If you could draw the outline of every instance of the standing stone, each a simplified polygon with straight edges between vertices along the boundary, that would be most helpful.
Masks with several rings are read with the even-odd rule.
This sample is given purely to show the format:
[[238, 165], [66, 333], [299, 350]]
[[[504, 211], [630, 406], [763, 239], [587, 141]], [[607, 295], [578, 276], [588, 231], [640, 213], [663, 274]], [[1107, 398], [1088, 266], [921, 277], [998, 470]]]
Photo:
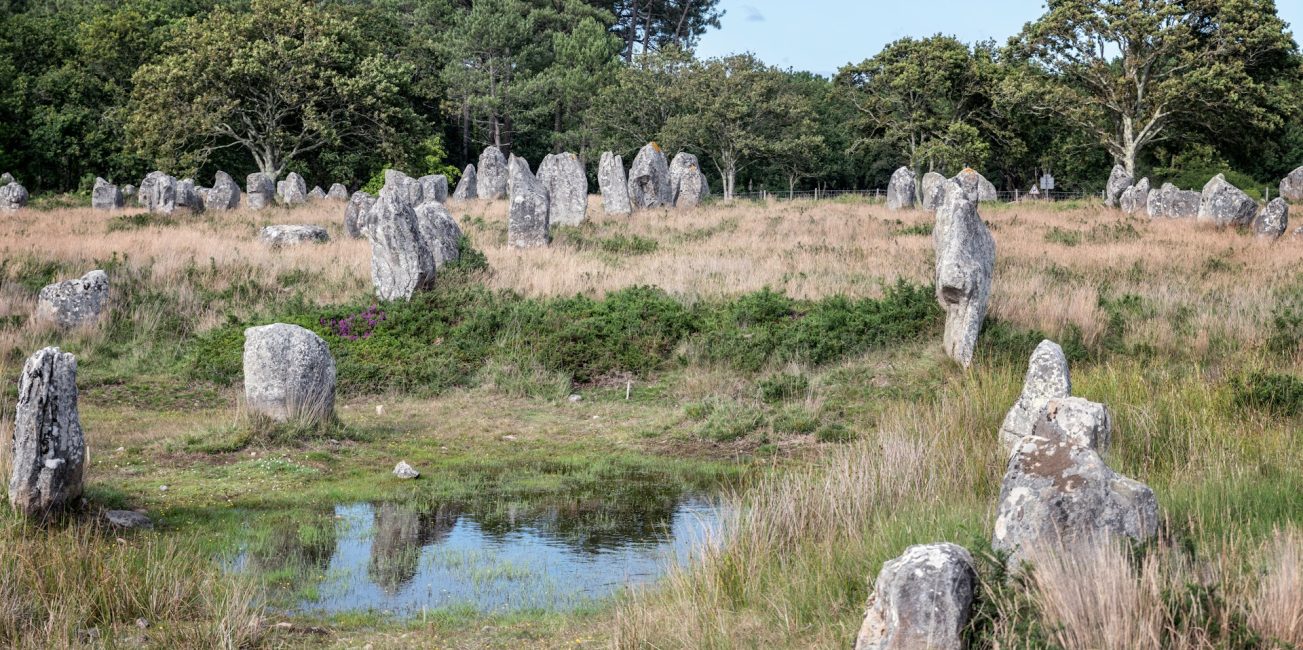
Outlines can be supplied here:
[[175, 199], [175, 205], [178, 207], [184, 207], [189, 209], [194, 212], [201, 212], [205, 207], [197, 191], [195, 183], [192, 179], [186, 178], [176, 182]]
[[385, 182], [382, 190], [389, 189], [398, 198], [406, 202], [408, 206], [414, 208], [422, 203], [424, 194], [422, 185], [419, 181], [398, 170], [392, 169], [387, 169], [384, 176]]
[[670, 182], [668, 164], [662, 150], [655, 142], [651, 142], [640, 149], [634, 160], [628, 176], [628, 192], [632, 208], [637, 209], [647, 209], [673, 206], [674, 198]]
[[922, 205], [925, 210], [934, 211], [940, 207], [944, 201], [944, 187], [946, 180], [944, 176], [936, 172], [929, 172], [924, 175], [921, 183], [922, 189]]
[[79, 279], [60, 282], [46, 286], [39, 293], [36, 315], [36, 319], [56, 323], [59, 327], [68, 329], [95, 322], [108, 305], [109, 297], [109, 287], [107, 274], [102, 270], [94, 270], [87, 273]]
[[75, 357], [54, 347], [47, 347], [33, 354], [24, 365], [20, 379], [13, 424], [13, 456], [8, 491], [9, 501], [15, 510], [28, 517], [40, 517], [75, 504], [82, 494], [82, 483], [86, 450], [78, 413], [76, 380], [77, 366]]
[[208, 188], [200, 187], [196, 187], [195, 192], [198, 198], [200, 205], [203, 205], [207, 209], [208, 205], [207, 203], [209, 194], [211, 190]]
[[681, 152], [674, 157], [669, 166], [670, 188], [673, 205], [677, 207], [697, 207], [709, 194], [709, 188], [705, 175], [701, 172], [699, 162], [695, 155]]
[[1021, 394], [1006, 416], [1000, 428], [1000, 437], [1003, 447], [1010, 452], [1022, 438], [1032, 433], [1037, 418], [1051, 399], [1071, 397], [1071, 383], [1068, 362], [1060, 345], [1048, 340], [1043, 340], [1032, 353]]
[[632, 212], [622, 157], [608, 151], [601, 155], [598, 173], [599, 188], [602, 196], [603, 207], [606, 214], [617, 215], [628, 215]]
[[1157, 533], [1158, 509], [1153, 491], [1146, 485], [1116, 473], [1105, 464], [1096, 449], [1077, 436], [1071, 434], [1064, 424], [1096, 422], [1091, 426], [1108, 428], [1108, 422], [1099, 423], [1096, 413], [1081, 410], [1092, 403], [1082, 400], [1054, 400], [1037, 423], [1033, 433], [1019, 442], [1009, 460], [999, 500], [992, 544], [995, 550], [1009, 553], [1009, 566], [1015, 568], [1037, 551], [1072, 550], [1074, 546], [1085, 543], [1096, 543], [1109, 536], [1122, 536], [1144, 541]]
[[315, 186], [307, 193], [307, 200], [314, 202], [324, 200], [328, 197], [326, 193], [320, 186]]
[[530, 171], [527, 161], [513, 156], [510, 166], [510, 183], [511, 191], [508, 221], [508, 246], [515, 248], [543, 247], [549, 245], [549, 198], [545, 189]]
[[4, 172], [6, 173], [0, 174], [0, 186], [9, 185], [7, 184], [17, 182], [14, 176], [8, 172]]
[[152, 213], [163, 214], [170, 214], [175, 210], [177, 183], [175, 178], [160, 171], [154, 171], [147, 175], [140, 185], [139, 193], [141, 204]]
[[329, 235], [325, 228], [316, 225], [302, 224], [292, 224], [288, 225], [271, 225], [263, 228], [258, 236], [259, 241], [273, 248], [278, 248], [286, 246], [293, 246], [305, 243], [324, 243], [329, 241]]
[[1148, 198], [1150, 193], [1150, 184], [1148, 178], [1143, 178], [1141, 181], [1123, 191], [1119, 199], [1119, 206], [1124, 213], [1131, 215], [1146, 211]]
[[1289, 206], [1285, 199], [1278, 197], [1268, 203], [1253, 221], [1253, 230], [1258, 237], [1273, 239], [1280, 237], [1288, 229], [1288, 214]]
[[914, 207], [916, 192], [916, 174], [909, 168], [903, 165], [893, 173], [890, 179], [887, 191], [886, 207], [890, 210], [912, 209]]
[[1133, 177], [1126, 172], [1125, 168], [1121, 165], [1115, 165], [1111, 172], [1106, 186], [1105, 203], [1107, 207], [1117, 207], [1119, 198], [1125, 190], [1133, 184]]
[[251, 173], [246, 178], [246, 191], [249, 209], [260, 210], [273, 204], [276, 193], [276, 181], [274, 175], [263, 173]]
[[1199, 192], [1187, 190], [1180, 190], [1170, 183], [1166, 183], [1159, 189], [1150, 191], [1146, 203], [1146, 212], [1151, 219], [1162, 218], [1195, 218], [1199, 212], [1201, 197]]
[[348, 203], [345, 210], [344, 224], [346, 233], [350, 238], [359, 238], [363, 237], [366, 216], [375, 202], [375, 198], [363, 191], [358, 191], [353, 194]]
[[432, 254], [424, 244], [416, 226], [416, 213], [397, 187], [385, 187], [367, 213], [361, 230], [371, 243], [372, 251], [371, 265], [373, 285], [380, 300], [409, 300], [416, 291], [433, 288], [435, 280], [435, 266]]
[[976, 585], [976, 577], [971, 556], [965, 548], [950, 543], [909, 546], [901, 556], [884, 563], [877, 577], [864, 620], [854, 645], [854, 650], [960, 650], [964, 649], [963, 631], [969, 619]]
[[124, 201], [137, 195], [137, 187], [131, 184], [126, 184], [121, 187], [121, 191], [124, 198]]
[[336, 201], [349, 201], [350, 196], [346, 187], [339, 183], [333, 183], [330, 187], [327, 193], [327, 198]]
[[1245, 193], [1226, 181], [1223, 174], [1218, 174], [1205, 185], [1202, 192], [1197, 218], [1198, 222], [1207, 222], [1219, 227], [1230, 226], [1246, 226], [1250, 224], [1258, 212], [1257, 203]]
[[421, 177], [418, 181], [422, 188], [422, 202], [435, 201], [442, 203], [446, 202], [448, 197], [448, 181], [445, 175], [440, 174], [436, 175], [429, 175]]
[[995, 262], [995, 246], [993, 238], [978, 214], [976, 197], [968, 192], [956, 181], [946, 183], [944, 204], [937, 211], [933, 234], [936, 253], [936, 298], [947, 314], [943, 346], [949, 356], [966, 368], [970, 367], [978, 334], [987, 311]]
[[[1295, 202], [1303, 202], [1303, 167], [1299, 167], [1288, 174], [1279, 184], [1279, 196], [1284, 198], [1288, 201]], [[3, 179], [0, 177], [0, 184], [3, 184]]]
[[458, 225], [444, 205], [437, 201], [426, 201], [415, 209], [415, 230], [422, 244], [430, 253], [436, 270], [459, 259], [462, 233]]
[[490, 146], [483, 150], [478, 160], [476, 193], [478, 198], [488, 200], [498, 200], [506, 197], [509, 172], [507, 160], [497, 146]]
[[971, 168], [965, 168], [951, 180], [958, 181], [963, 189], [976, 200], [980, 202], [994, 201], [998, 200], [998, 194], [993, 184], [988, 181], [985, 177]]
[[549, 226], [579, 226], [585, 222], [588, 202], [588, 182], [584, 167], [575, 154], [568, 152], [558, 154], [548, 154], [539, 165], [537, 179], [548, 195], [549, 213], [548, 218]]
[[470, 200], [478, 198], [478, 191], [477, 186], [478, 182], [475, 165], [469, 163], [464, 170], [462, 175], [452, 195], [452, 199], [461, 201]]
[[225, 211], [237, 209], [240, 203], [241, 193], [238, 185], [231, 176], [223, 171], [216, 171], [213, 187], [208, 192], [207, 196], [204, 200], [205, 208], [210, 210]]
[[117, 186], [113, 185], [103, 178], [97, 177], [92, 192], [91, 202], [94, 209], [103, 210], [115, 210], [123, 207], [123, 197], [122, 193]]
[[335, 362], [325, 341], [311, 331], [296, 325], [277, 323], [246, 329], [243, 353], [243, 367], [246, 404], [251, 412], [278, 422], [295, 421], [318, 423], [329, 420], [333, 416], [336, 378]]
[[292, 172], [276, 185], [276, 193], [278, 201], [283, 205], [289, 207], [306, 204], [308, 188], [305, 181], [298, 173]]

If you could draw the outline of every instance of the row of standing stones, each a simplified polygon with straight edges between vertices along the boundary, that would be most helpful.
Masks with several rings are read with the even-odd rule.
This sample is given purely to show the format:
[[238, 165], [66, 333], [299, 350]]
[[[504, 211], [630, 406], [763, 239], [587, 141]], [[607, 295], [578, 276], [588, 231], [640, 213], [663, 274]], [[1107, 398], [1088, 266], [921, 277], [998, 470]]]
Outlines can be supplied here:
[[[1288, 223], [1289, 201], [1303, 201], [1303, 167], [1297, 169], [1280, 182], [1280, 195], [1261, 206], [1251, 197], [1227, 181], [1222, 173], [1208, 181], [1200, 192], [1179, 189], [1170, 183], [1163, 184], [1160, 188], [1152, 189], [1148, 177], [1137, 182], [1120, 164], [1112, 169], [1106, 188], [1105, 203], [1108, 207], [1121, 209], [1126, 214], [1145, 214], [1151, 219], [1190, 219], [1220, 227], [1249, 227], [1259, 238], [1276, 239], [1287, 233]], [[1303, 227], [1294, 233], [1303, 236]]]

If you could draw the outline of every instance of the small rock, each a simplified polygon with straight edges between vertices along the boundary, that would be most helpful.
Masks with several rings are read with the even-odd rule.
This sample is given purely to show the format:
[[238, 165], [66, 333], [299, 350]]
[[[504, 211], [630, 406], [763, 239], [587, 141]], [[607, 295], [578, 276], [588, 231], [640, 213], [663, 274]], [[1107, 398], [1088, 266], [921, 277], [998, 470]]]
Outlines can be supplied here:
[[[1279, 196], [1284, 198], [1289, 201], [1298, 202], [1303, 202], [1303, 165], [1288, 174], [1279, 184]], [[0, 178], [0, 184], [3, 184], [3, 178]]]
[[376, 405], [375, 409], [376, 415], [383, 416], [385, 413], [385, 409], [384, 405]]
[[160, 491], [164, 491], [164, 492], [169, 490], [169, 486], [167, 485], [160, 485], [159, 488]]
[[139, 512], [124, 510], [109, 510], [104, 513], [104, 518], [110, 526], [119, 529], [129, 530], [134, 529], [153, 529], [153, 523], [149, 517]]
[[27, 189], [17, 182], [11, 182], [0, 187], [0, 210], [12, 211], [16, 211], [24, 207], [29, 199], [29, 195]]
[[435, 201], [441, 203], [447, 202], [448, 196], [448, 180], [446, 176], [441, 174], [423, 176], [417, 180], [422, 188], [422, 202]]
[[709, 189], [705, 176], [701, 171], [699, 161], [695, 155], [680, 151], [669, 164], [670, 188], [674, 207], [696, 207], [709, 195]]
[[1162, 187], [1156, 190], [1151, 190], [1146, 200], [1146, 212], [1150, 219], [1163, 218], [1175, 219], [1196, 218], [1199, 212], [1201, 197], [1199, 192], [1188, 190], [1180, 190], [1170, 183], [1165, 183]]
[[319, 226], [306, 224], [295, 224], [293, 225], [275, 225], [263, 227], [259, 235], [259, 241], [274, 248], [286, 246], [293, 246], [306, 243], [324, 243], [329, 241], [329, 235], [325, 228]]
[[958, 182], [967, 194], [979, 202], [994, 201], [998, 199], [998, 194], [993, 184], [978, 172], [970, 168], [965, 168], [952, 179]]
[[1147, 203], [1150, 192], [1150, 183], [1147, 177], [1140, 180], [1141, 181], [1126, 189], [1119, 198], [1119, 206], [1123, 212], [1130, 215], [1139, 213], [1147, 210]]
[[582, 396], [578, 394], [572, 394], [568, 396], [568, 401], [572, 403], [577, 403], [582, 400]]
[[13, 412], [11, 469], [8, 487], [9, 502], [16, 511], [28, 517], [40, 517], [76, 504], [82, 495], [86, 449], [78, 412], [77, 362], [74, 356], [55, 347], [48, 347], [35, 352], [23, 365], [18, 384], [17, 402]]
[[960, 650], [964, 649], [963, 631], [969, 619], [976, 583], [976, 577], [971, 556], [965, 548], [949, 543], [910, 546], [901, 556], [885, 563], [877, 577], [862, 626], [854, 644], [854, 650]]
[[421, 474], [405, 461], [399, 461], [392, 471], [393, 475], [400, 479], [417, 479]]

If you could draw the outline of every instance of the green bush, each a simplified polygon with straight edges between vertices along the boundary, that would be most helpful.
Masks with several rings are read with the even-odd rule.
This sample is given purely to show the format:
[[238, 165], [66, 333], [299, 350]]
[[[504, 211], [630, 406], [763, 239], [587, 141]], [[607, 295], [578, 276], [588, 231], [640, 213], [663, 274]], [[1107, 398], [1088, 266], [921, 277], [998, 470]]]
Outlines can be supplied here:
[[1286, 416], [1303, 415], [1303, 378], [1285, 374], [1263, 372], [1259, 371], [1244, 376], [1232, 378], [1231, 385], [1236, 405], [1245, 408], [1264, 410], [1274, 414]]
[[780, 374], [760, 380], [759, 385], [761, 399], [769, 404], [803, 397], [809, 388], [809, 380], [802, 374]]

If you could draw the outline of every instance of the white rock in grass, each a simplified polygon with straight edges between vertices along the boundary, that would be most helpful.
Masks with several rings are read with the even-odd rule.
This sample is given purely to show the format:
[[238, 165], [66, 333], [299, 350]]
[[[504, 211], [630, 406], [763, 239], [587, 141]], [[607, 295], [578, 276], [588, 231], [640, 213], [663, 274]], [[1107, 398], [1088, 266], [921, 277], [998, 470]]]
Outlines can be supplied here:
[[109, 304], [109, 286], [107, 274], [102, 270], [92, 270], [79, 279], [60, 282], [46, 286], [39, 293], [36, 314], [36, 319], [56, 323], [60, 328], [68, 329], [96, 322]]
[[400, 461], [394, 468], [392, 472], [394, 476], [400, 479], [417, 479], [421, 474], [405, 461]]

